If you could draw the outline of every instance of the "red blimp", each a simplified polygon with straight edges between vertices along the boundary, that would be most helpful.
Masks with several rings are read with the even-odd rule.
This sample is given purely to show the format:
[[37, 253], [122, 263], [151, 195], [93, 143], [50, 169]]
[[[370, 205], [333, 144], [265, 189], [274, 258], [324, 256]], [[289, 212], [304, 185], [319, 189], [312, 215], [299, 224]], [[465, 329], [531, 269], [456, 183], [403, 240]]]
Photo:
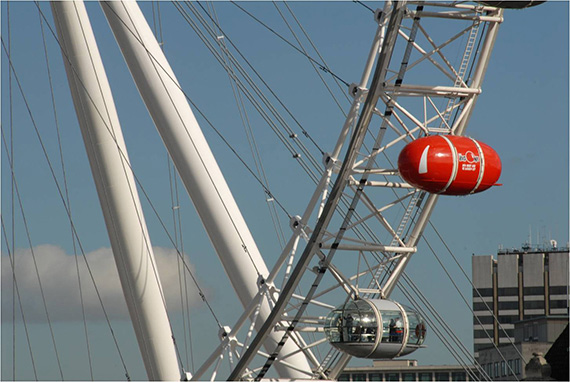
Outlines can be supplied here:
[[499, 156], [490, 146], [468, 137], [445, 135], [436, 135], [417, 139], [405, 146], [398, 158], [398, 166], [400, 174], [406, 181], [415, 187], [431, 193], [450, 195], [466, 195], [483, 191], [495, 185], [501, 174], [501, 162]]

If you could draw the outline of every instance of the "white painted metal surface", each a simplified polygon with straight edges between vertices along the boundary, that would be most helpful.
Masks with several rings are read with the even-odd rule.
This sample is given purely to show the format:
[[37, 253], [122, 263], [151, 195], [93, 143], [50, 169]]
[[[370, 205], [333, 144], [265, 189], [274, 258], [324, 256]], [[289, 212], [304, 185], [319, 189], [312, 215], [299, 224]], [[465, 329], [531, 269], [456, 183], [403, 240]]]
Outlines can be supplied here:
[[[102, 7], [128, 65], [135, 82], [197, 211], [210, 239], [243, 306], [247, 307], [259, 291], [257, 280], [261, 277], [266, 280], [269, 272], [223, 176], [169, 64], [139, 8], [135, 2], [102, 2]], [[284, 361], [276, 368], [280, 376], [291, 378], [302, 378], [313, 374], [303, 353], [292, 354], [298, 349], [293, 342], [289, 342], [283, 354], [290, 354], [286, 361], [294, 367], [286, 367]], [[263, 299], [258, 327], [270, 311], [267, 301]], [[270, 348], [274, 347], [280, 336], [271, 333], [266, 343]]]
[[[374, 12], [378, 26], [361, 81], [348, 89], [354, 100], [335, 146], [325, 160], [322, 176], [304, 212], [291, 220], [292, 235], [271, 273], [267, 270], [170, 67], [135, 3], [103, 3], [103, 7], [145, 102], [194, 202], [210, 238], [245, 309], [233, 327], [227, 327], [219, 346], [191, 378], [203, 381], [208, 370], [216, 369], [208, 378], [217, 378], [219, 362], [228, 351], [243, 357], [230, 378], [255, 378], [258, 369], [247, 360], [263, 352], [255, 350], [263, 343], [270, 354], [265, 354], [267, 360], [257, 377], [262, 379], [269, 366], [274, 365], [281, 376], [299, 378], [337, 378], [350, 358], [347, 354], [318, 356], [314, 348], [322, 344], [324, 339], [311, 339], [304, 333], [317, 333], [321, 329], [302, 325], [318, 325], [318, 312], [303, 313], [306, 306], [329, 310], [342, 301], [321, 300], [331, 291], [341, 290], [340, 299], [376, 295], [387, 298], [398, 283], [428, 222], [438, 197], [417, 191], [404, 190], [412, 186], [402, 182], [393, 164], [383, 161], [382, 154], [393, 153], [406, 142], [428, 134], [463, 134], [478, 95], [502, 12], [490, 7], [480, 7], [452, 3], [444, 6], [466, 11], [425, 12], [423, 2], [400, 2], [393, 4], [387, 1], [382, 12]], [[447, 41], [434, 42], [419, 23], [421, 18], [437, 18], [443, 22], [463, 22]], [[444, 84], [416, 84], [406, 73], [422, 63], [432, 64]], [[454, 68], [444, 54], [445, 48], [463, 36], [469, 37], [461, 65]], [[336, 251], [342, 251], [342, 256], [357, 255], [359, 265], [353, 274], [331, 262]], [[476, 59], [471, 59], [472, 45], [482, 22], [488, 22], [489, 28]], [[302, 277], [309, 278], [310, 292], [292, 292]], [[375, 61], [380, 62], [384, 72], [377, 74], [369, 85], [371, 70]], [[322, 275], [328, 270], [333, 282], [317, 291]], [[251, 316], [255, 319], [244, 341], [238, 337]], [[394, 46], [399, 40], [403, 45], [398, 54], [404, 53], [400, 61], [391, 57]], [[246, 345], [257, 331], [257, 337], [246, 354], [235, 352]], [[361, 235], [359, 229], [369, 229], [367, 223], [375, 224], [378, 230], [369, 235]], [[387, 217], [395, 206], [403, 212], [395, 221]], [[468, 62], [473, 62], [474, 76], [466, 79], [465, 72]], [[358, 282], [366, 274], [372, 275], [373, 282], [364, 285]], [[387, 197], [373, 192], [388, 189], [394, 194]], [[303, 239], [309, 243], [303, 252], [298, 251]], [[380, 240], [376, 232], [383, 232], [389, 238]], [[366, 264], [365, 252], [375, 263]], [[399, 20], [389, 23], [395, 11]], [[269, 305], [278, 307], [269, 315]], [[281, 349], [276, 343], [283, 339], [284, 344]], [[296, 351], [295, 357], [282, 358]], [[447, 106], [436, 105], [442, 99]], [[291, 340], [285, 342], [284, 331]], [[268, 316], [272, 322], [264, 324]]]
[[71, 91], [109, 236], [119, 275], [149, 380], [180, 380], [181, 374], [179, 369], [163, 296], [150, 241], [115, 107], [111, 92], [83, 1], [51, 3]]

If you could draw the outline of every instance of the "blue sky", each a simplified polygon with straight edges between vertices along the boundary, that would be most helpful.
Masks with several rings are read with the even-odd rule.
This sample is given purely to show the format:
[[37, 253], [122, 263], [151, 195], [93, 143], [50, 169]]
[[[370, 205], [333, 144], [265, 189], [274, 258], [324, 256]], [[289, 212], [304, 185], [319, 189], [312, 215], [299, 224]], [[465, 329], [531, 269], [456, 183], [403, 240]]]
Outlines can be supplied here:
[[[519, 247], [532, 231], [532, 242], [554, 239], [562, 246], [568, 243], [568, 2], [551, 2], [525, 11], [506, 11], [479, 99], [467, 133], [493, 147], [503, 159], [502, 186], [474, 196], [441, 198], [431, 220], [469, 274], [472, 254], [495, 254], [498, 246]], [[216, 10], [227, 35], [236, 43], [321, 147], [328, 151], [335, 142], [343, 118], [305, 58], [251, 20], [230, 3], [216, 3]], [[136, 173], [168, 227], [172, 227], [170, 192], [166, 153], [142, 103], [98, 4], [89, 2], [88, 9], [112, 88], [132, 163]], [[13, 82], [12, 123], [16, 175], [34, 248], [47, 259], [70, 258], [73, 250], [67, 219], [20, 95]], [[163, 2], [161, 9], [165, 52], [186, 93], [245, 158], [252, 163], [226, 75], [171, 6]], [[85, 252], [97, 259], [109, 259], [108, 241], [56, 43], [46, 27], [51, 74], [53, 78], [73, 215]], [[334, 72], [348, 82], [358, 82], [375, 27], [369, 10], [351, 1], [330, 4], [294, 3], [292, 7]], [[8, 42], [8, 24], [14, 65], [51, 158], [60, 165], [37, 7], [29, 2], [10, 3], [8, 23], [7, 3], [2, 1], [2, 40]], [[275, 234], [269, 220], [262, 190], [204, 121], [198, 118], [238, 203], [268, 264], [273, 264], [269, 253], [276, 253]], [[180, 188], [185, 249], [216, 312], [230, 323], [236, 306], [235, 297], [188, 198]], [[259, 127], [256, 138], [269, 170], [271, 189], [291, 214], [301, 213], [314, 187], [271, 133]], [[442, 278], [442, 273], [428, 249], [422, 246], [407, 270], [470, 348], [472, 331], [471, 314]], [[57, 319], [53, 327], [61, 350], [65, 378], [90, 379], [82, 342], [82, 322]], [[89, 323], [97, 379], [120, 379], [124, 376], [103, 321], [95, 320]], [[29, 325], [40, 379], [59, 379], [45, 322], [39, 318]], [[129, 324], [119, 313], [112, 320], [132, 378], [145, 378]], [[12, 378], [11, 304], [2, 305], [2, 379]], [[33, 379], [23, 326], [17, 323], [16, 370], [17, 379]], [[2, 146], [2, 211], [11, 241], [11, 178], [6, 153]], [[215, 346], [208, 332], [217, 333], [205, 308], [196, 301], [195, 341]], [[413, 354], [423, 365], [454, 362], [438, 342], [427, 339], [428, 348]], [[2, 128], [10, 138], [10, 98], [6, 54], [2, 51]], [[287, 31], [271, 3], [243, 4], [286, 36]], [[148, 207], [145, 214], [154, 245], [167, 254], [172, 245]], [[16, 199], [15, 248], [25, 264], [28, 245]], [[2, 241], [3, 301], [11, 290], [11, 280], [5, 276], [6, 246]], [[429, 227], [425, 237], [444, 258], [444, 250]], [[47, 297], [54, 303], [68, 298], [52, 284], [56, 295]], [[149, 20], [153, 20], [151, 3], [141, 5]], [[471, 296], [469, 283], [458, 281], [464, 294]], [[101, 273], [113, 266], [111, 260], [101, 260]], [[196, 353], [197, 362], [210, 351], [208, 346]], [[42, 10], [52, 22], [48, 3], [42, 3]], [[179, 328], [181, 317], [173, 312], [173, 325]], [[261, 121], [251, 112], [253, 125], [262, 126]], [[28, 289], [34, 293], [33, 279]]]

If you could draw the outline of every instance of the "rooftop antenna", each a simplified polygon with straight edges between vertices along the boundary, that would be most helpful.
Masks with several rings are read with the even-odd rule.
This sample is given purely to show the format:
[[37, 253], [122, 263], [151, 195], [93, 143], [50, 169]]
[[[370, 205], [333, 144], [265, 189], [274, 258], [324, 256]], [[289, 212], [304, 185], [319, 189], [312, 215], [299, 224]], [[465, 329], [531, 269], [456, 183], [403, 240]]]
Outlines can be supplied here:
[[527, 250], [531, 248], [532, 248], [532, 231], [531, 224], [529, 224], [529, 232], [528, 239], [527, 241], [523, 243], [522, 248], [523, 250]]

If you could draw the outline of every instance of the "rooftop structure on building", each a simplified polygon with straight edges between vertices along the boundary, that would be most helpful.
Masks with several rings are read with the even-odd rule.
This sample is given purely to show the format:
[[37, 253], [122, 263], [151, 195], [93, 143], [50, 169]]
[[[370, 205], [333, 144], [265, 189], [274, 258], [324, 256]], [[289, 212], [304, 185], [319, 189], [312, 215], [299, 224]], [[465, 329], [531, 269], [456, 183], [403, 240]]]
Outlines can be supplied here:
[[569, 274], [569, 247], [559, 248], [554, 240], [549, 245], [540, 247], [525, 245], [519, 249], [499, 249], [496, 259], [491, 255], [480, 255], [472, 257], [473, 287], [473, 310], [474, 356], [487, 374], [496, 380], [519, 380], [525, 377], [525, 366], [535, 353], [545, 354], [568, 324]]
[[468, 381], [481, 380], [481, 375], [475, 366], [470, 366], [466, 368], [460, 365], [418, 365], [417, 360], [403, 359], [398, 360], [374, 360], [372, 366], [347, 367], [339, 377], [338, 381]]

